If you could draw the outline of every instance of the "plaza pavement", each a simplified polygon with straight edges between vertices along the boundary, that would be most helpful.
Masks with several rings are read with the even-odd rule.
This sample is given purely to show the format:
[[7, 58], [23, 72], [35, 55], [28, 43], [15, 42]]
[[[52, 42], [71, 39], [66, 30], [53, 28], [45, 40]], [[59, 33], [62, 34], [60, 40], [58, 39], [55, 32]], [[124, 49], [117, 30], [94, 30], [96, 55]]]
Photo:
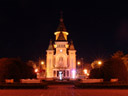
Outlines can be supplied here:
[[48, 89], [0, 89], [0, 96], [128, 96], [128, 90], [126, 89], [77, 89], [73, 87], [75, 86], [71, 85], [50, 85]]

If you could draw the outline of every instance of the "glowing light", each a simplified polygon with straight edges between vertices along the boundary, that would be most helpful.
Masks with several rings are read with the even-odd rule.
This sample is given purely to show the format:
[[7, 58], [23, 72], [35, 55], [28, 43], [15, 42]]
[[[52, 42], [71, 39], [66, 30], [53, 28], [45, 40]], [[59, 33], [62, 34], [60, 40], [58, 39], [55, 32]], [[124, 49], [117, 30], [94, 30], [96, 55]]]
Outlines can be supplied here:
[[63, 72], [59, 71], [59, 79], [62, 80], [62, 73]]
[[44, 63], [44, 61], [41, 61], [41, 65], [45, 64]]
[[91, 74], [87, 73], [87, 77], [88, 76]]
[[35, 69], [36, 74], [39, 70], [37, 69]]
[[75, 79], [76, 71], [74, 70], [72, 70], [72, 78]]
[[61, 32], [55, 32], [54, 35], [56, 35]]
[[82, 70], [84, 71], [84, 74], [88, 74], [87, 69]]
[[70, 46], [67, 44], [66, 47], [67, 48]]
[[64, 51], [62, 50], [61, 48], [60, 52]]
[[[61, 32], [58, 31], [53, 34], [56, 35]], [[69, 35], [69, 33], [67, 32], [63, 32], [64, 34]]]
[[58, 45], [54, 44], [54, 48], [58, 47], [56, 46]]
[[78, 65], [82, 64], [78, 61], [77, 64]]
[[101, 65], [102, 63], [102, 61], [98, 61], [98, 65]]
[[62, 32], [67, 35], [70, 33], [66, 32]]

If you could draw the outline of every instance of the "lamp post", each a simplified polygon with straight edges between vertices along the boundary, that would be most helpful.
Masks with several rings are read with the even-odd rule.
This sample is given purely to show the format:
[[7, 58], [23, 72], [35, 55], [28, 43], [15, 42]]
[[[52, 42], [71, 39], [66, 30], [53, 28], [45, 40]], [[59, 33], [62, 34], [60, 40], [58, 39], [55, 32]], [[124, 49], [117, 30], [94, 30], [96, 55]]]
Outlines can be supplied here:
[[87, 69], [85, 69], [83, 70], [83, 71], [86, 77], [87, 79], [89, 75], [89, 73]]
[[80, 68], [81, 62], [79, 60], [77, 63], [78, 68], [77, 71], [78, 76], [79, 76], [81, 72]]
[[100, 68], [103, 63], [102, 61], [99, 61], [97, 62], [98, 66], [98, 67], [100, 71]]
[[104, 63], [102, 61], [98, 61], [97, 64], [98, 64], [99, 72], [101, 72], [101, 65]]
[[78, 73], [79, 75], [83, 75], [83, 58], [80, 58], [80, 61], [77, 62], [78, 68]]
[[41, 60], [40, 56], [39, 58], [39, 79], [41, 79], [41, 77], [45, 77], [44, 76], [45, 72], [44, 74], [45, 66], [45, 62]]
[[35, 78], [39, 78], [40, 76], [39, 69], [37, 68], [33, 70], [35, 71], [33, 72], [35, 72], [37, 77]]
[[40, 62], [41, 64], [40, 63], [41, 67], [42, 77], [45, 78], [45, 62], [43, 61]]
[[[81, 70], [83, 70], [83, 58], [81, 58]], [[83, 72], [82, 71], [82, 73], [83, 73]]]

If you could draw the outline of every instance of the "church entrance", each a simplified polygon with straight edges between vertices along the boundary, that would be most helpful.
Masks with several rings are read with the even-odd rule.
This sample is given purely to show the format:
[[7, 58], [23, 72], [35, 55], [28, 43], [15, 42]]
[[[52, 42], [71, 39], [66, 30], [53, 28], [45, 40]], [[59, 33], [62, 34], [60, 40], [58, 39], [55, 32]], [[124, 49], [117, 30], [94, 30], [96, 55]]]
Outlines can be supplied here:
[[69, 78], [69, 70], [65, 70], [61, 69], [63, 70], [55, 70], [53, 71], [54, 77], [59, 79], [60, 80], [66, 79]]
[[57, 78], [61, 80], [65, 78], [65, 71], [63, 70], [58, 70], [57, 73]]
[[63, 72], [61, 71], [59, 71], [59, 79], [62, 80], [63, 78]]

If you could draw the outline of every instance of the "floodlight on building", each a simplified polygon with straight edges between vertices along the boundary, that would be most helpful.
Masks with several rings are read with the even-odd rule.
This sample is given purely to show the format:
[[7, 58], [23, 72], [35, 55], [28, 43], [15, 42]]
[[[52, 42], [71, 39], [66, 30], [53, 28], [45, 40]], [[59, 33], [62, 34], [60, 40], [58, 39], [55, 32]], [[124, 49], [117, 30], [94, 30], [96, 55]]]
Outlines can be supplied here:
[[75, 79], [76, 74], [76, 70], [72, 70], [72, 78]]
[[60, 48], [60, 52], [63, 52], [62, 48], [61, 50]]
[[62, 73], [63, 72], [59, 71], [59, 79], [62, 80]]

